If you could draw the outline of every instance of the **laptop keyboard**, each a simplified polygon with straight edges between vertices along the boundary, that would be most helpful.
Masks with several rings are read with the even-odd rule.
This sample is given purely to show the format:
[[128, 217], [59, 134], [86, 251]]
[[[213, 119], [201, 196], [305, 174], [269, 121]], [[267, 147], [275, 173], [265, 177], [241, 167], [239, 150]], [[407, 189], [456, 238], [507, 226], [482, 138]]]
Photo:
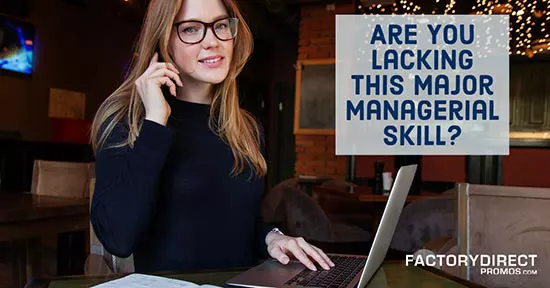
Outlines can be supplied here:
[[329, 256], [335, 265], [330, 270], [318, 269], [318, 271], [312, 271], [308, 269], [305, 269], [290, 280], [285, 283], [287, 285], [291, 285], [309, 287], [326, 287], [330, 288], [337, 287], [346, 287], [361, 270], [365, 266], [366, 258], [355, 257], [351, 256]]

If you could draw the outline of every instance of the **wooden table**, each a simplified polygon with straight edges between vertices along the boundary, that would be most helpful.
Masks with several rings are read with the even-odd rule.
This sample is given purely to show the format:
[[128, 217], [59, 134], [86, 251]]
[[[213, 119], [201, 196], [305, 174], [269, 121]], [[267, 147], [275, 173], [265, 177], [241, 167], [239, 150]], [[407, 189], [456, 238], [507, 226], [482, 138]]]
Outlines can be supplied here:
[[28, 193], [1, 193], [0, 198], [0, 242], [12, 242], [16, 247], [13, 261], [17, 269], [15, 279], [20, 283], [29, 279], [32, 274], [43, 272], [41, 265], [51, 273], [56, 273], [55, 265], [42, 264], [42, 259], [30, 259], [43, 250], [39, 239], [33, 243], [27, 240], [50, 236], [65, 232], [80, 231], [87, 231], [89, 227], [89, 199], [75, 199], [33, 195]]
[[55, 234], [74, 231], [87, 230], [89, 226], [89, 199], [75, 199], [33, 195], [26, 193], [4, 193], [0, 195], [0, 241], [11, 241], [39, 237], [48, 234]]
[[[413, 287], [447, 288], [464, 287], [484, 287], [482, 286], [454, 276], [439, 270], [432, 268], [423, 268], [411, 266], [406, 266], [403, 261], [386, 261], [378, 271], [370, 282], [366, 287], [383, 287], [390, 288]], [[116, 275], [114, 276], [78, 276], [51, 278], [37, 278], [33, 279], [28, 283], [27, 287], [32, 288], [53, 288], [76, 287], [88, 287], [109, 281], [125, 275]], [[226, 281], [248, 269], [247, 268], [215, 271], [160, 273], [161, 276], [188, 281], [199, 284], [208, 284], [220, 286], [224, 286]]]

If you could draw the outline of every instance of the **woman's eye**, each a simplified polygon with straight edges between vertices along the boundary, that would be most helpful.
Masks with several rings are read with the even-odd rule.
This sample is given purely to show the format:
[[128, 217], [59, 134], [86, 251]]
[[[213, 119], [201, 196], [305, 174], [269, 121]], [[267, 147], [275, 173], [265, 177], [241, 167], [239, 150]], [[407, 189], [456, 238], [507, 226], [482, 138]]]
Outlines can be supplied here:
[[227, 24], [223, 23], [219, 24], [217, 24], [216, 27], [217, 31], [218, 30], [226, 29], [227, 28]]
[[200, 30], [196, 27], [186, 27], [181, 31], [184, 33], [188, 34], [192, 34], [197, 32]]

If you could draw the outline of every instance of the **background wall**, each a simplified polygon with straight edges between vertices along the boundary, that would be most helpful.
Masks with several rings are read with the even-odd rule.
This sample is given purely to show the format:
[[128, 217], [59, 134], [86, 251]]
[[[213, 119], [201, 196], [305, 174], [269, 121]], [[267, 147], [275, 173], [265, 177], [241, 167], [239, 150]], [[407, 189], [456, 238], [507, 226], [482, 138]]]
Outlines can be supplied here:
[[[328, 6], [324, 4], [315, 4], [303, 5], [301, 8], [301, 19], [299, 27], [298, 59], [314, 59], [335, 58], [335, 14], [352, 14], [354, 11], [354, 7], [351, 3], [337, 4], [334, 5], [334, 10], [327, 9]], [[296, 147], [295, 145], [296, 156], [295, 172], [299, 175], [325, 175], [337, 178], [344, 179], [347, 169], [347, 157], [341, 156], [335, 156], [335, 135], [296, 135]]]
[[29, 14], [21, 19], [33, 24], [36, 32], [34, 61], [35, 65], [34, 72], [31, 78], [12, 76], [0, 76], [0, 130], [11, 130], [20, 131], [24, 140], [47, 141], [51, 137], [51, 122], [48, 115], [49, 89], [53, 87], [86, 92], [86, 119], [91, 119], [97, 107], [110, 92], [114, 90], [122, 78], [125, 66], [130, 58], [132, 46], [139, 27], [123, 19], [116, 9], [104, 9], [113, 3], [107, 0], [85, 1], [72, 1], [51, 0], [47, 1], [31, 1]]
[[[138, 12], [121, 6], [122, 0], [12, 0], [0, 2], [0, 13], [15, 14], [22, 20], [34, 25], [36, 34], [35, 42], [34, 73], [31, 78], [14, 75], [0, 75], [0, 131], [19, 131], [25, 141], [51, 141], [53, 120], [48, 119], [49, 91], [52, 87], [86, 92], [86, 119], [91, 120], [100, 104], [123, 80], [142, 21]], [[270, 143], [268, 158], [271, 182], [275, 183], [289, 173], [293, 174], [294, 163], [281, 162], [276, 155], [295, 151], [291, 130], [285, 132], [283, 124], [292, 118], [280, 120], [279, 102], [294, 103], [294, 64], [297, 57], [297, 28], [290, 21], [279, 19], [275, 15], [268, 13], [260, 1], [239, 1], [243, 13], [254, 34], [255, 50], [239, 79], [242, 83], [239, 90], [243, 92], [242, 105], [253, 112], [261, 120]], [[3, 187], [29, 186], [32, 173], [32, 160], [45, 155], [51, 160], [74, 161], [60, 158], [71, 157], [81, 160], [80, 145], [61, 145], [57, 143], [28, 143], [10, 145], [11, 151], [4, 146], [0, 150], [0, 160], [5, 160], [9, 169], [0, 168]], [[0, 287], [12, 287], [13, 272], [10, 257], [11, 246], [0, 245]], [[275, 87], [283, 87], [290, 93], [276, 93]], [[286, 147], [289, 139], [293, 142], [290, 149]], [[84, 266], [74, 261], [74, 265], [80, 268]], [[290, 106], [285, 111], [293, 111]], [[71, 150], [68, 146], [78, 146]], [[5, 154], [10, 154], [4, 159]]]
[[[319, 59], [335, 57], [335, 14], [354, 14], [354, 8], [351, 1], [347, 3], [335, 3], [334, 10], [326, 9], [331, 6], [324, 3], [306, 4], [301, 6], [301, 18], [299, 28], [298, 59]], [[348, 157], [342, 156], [335, 156], [335, 135], [295, 135], [295, 148], [296, 153], [295, 170], [295, 175], [321, 175], [344, 179], [347, 173]], [[503, 157], [502, 166], [502, 185], [509, 185], [550, 187], [550, 182], [544, 165], [550, 161], [550, 149], [542, 148], [511, 148], [509, 156]], [[466, 173], [468, 160], [467, 156], [423, 156], [421, 162], [422, 166], [421, 175], [422, 181], [445, 182], [464, 182], [469, 180]], [[517, 103], [516, 108], [512, 107], [511, 116], [518, 115], [522, 117], [514, 117], [512, 128], [517, 129], [518, 123], [526, 123], [537, 129], [529, 120], [534, 117], [528, 113], [519, 113], [522, 106], [527, 112], [537, 108], [538, 115], [547, 115], [550, 110], [550, 102], [548, 96], [548, 89], [539, 89], [523, 93], [521, 97], [511, 97], [511, 103]], [[384, 170], [395, 173], [395, 156], [362, 156], [356, 157], [356, 176], [362, 178], [374, 178], [374, 162], [379, 161], [384, 163]], [[521, 58], [525, 67], [540, 67], [541, 63], [534, 65], [535, 60]], [[550, 117], [545, 117], [544, 127], [550, 127]], [[521, 73], [519, 66], [515, 63], [513, 71]], [[538, 81], [539, 87], [548, 81]], [[546, 72], [549, 66], [545, 65], [542, 69]], [[529, 72], [536, 76], [542, 73]], [[531, 85], [525, 85], [527, 90]]]
[[[36, 29], [34, 72], [31, 78], [12, 76], [0, 76], [0, 131], [19, 131], [25, 140], [47, 141], [52, 139], [52, 122], [48, 117], [49, 89], [53, 87], [86, 92], [86, 119], [91, 120], [98, 107], [109, 94], [121, 83], [132, 53], [133, 44], [137, 38], [142, 19], [138, 11], [124, 7], [122, 0], [20, 0], [22, 4], [14, 5], [0, 4], [0, 14], [3, 6], [12, 8], [11, 14], [19, 14], [19, 18], [33, 25]], [[242, 74], [243, 85], [250, 83], [260, 87], [242, 87], [247, 93], [244, 106], [263, 118], [265, 129], [269, 131], [270, 125], [268, 118], [273, 87], [282, 83], [293, 90], [294, 80], [294, 72], [293, 65], [296, 61], [297, 31], [293, 31], [288, 22], [277, 16], [270, 14], [260, 2], [239, 1], [239, 6], [255, 37], [255, 51]]]
[[548, 165], [550, 162], [550, 149], [532, 148], [510, 148], [510, 156], [504, 156], [502, 162], [502, 184], [509, 186], [521, 186], [544, 187], [550, 187], [550, 181]]
[[[101, 102], [114, 90], [121, 81], [130, 58], [133, 44], [139, 30], [139, 22], [132, 21], [112, 4], [118, 1], [106, 0], [59, 0], [39, 1], [21, 0], [29, 3], [29, 10], [21, 19], [34, 25], [36, 30], [35, 53], [35, 70], [32, 78], [12, 76], [0, 76], [0, 130], [20, 131], [24, 140], [47, 141], [51, 139], [51, 120], [47, 117], [50, 87], [82, 91], [87, 94], [86, 119], [90, 120]], [[334, 58], [335, 14], [351, 14], [355, 10], [351, 3], [336, 3], [333, 10], [328, 10], [326, 3], [301, 5], [299, 31], [296, 36], [281, 24], [276, 16], [270, 18], [260, 5], [247, 1], [242, 1], [243, 12], [255, 35], [257, 44], [255, 54], [243, 73], [242, 77], [265, 86], [268, 95], [247, 96], [253, 110], [263, 99], [265, 107], [258, 110], [270, 123], [263, 123], [270, 136], [270, 143], [277, 143], [281, 137], [291, 138], [296, 153], [295, 162], [282, 165], [292, 166], [294, 174], [327, 175], [343, 179], [347, 171], [347, 157], [335, 157], [334, 136], [302, 135], [291, 136], [282, 129], [284, 122], [278, 109], [279, 101], [292, 104], [295, 72], [291, 65], [298, 59]], [[548, 153], [545, 149], [519, 149], [511, 149], [511, 155], [503, 159], [503, 185], [550, 185], [536, 176], [543, 171], [536, 163], [543, 163]], [[466, 157], [423, 157], [422, 179], [430, 181], [454, 181], [465, 180]], [[357, 157], [357, 177], [374, 177], [374, 161], [383, 161], [388, 172], [393, 170], [394, 156], [389, 156], [375, 157]], [[271, 145], [271, 160], [288, 153], [290, 145], [283, 146]], [[281, 84], [290, 92], [277, 99], [273, 88]], [[271, 182], [276, 182], [288, 174], [286, 170]], [[523, 168], [517, 168], [520, 163], [535, 163]], [[294, 108], [287, 104], [285, 112]]]

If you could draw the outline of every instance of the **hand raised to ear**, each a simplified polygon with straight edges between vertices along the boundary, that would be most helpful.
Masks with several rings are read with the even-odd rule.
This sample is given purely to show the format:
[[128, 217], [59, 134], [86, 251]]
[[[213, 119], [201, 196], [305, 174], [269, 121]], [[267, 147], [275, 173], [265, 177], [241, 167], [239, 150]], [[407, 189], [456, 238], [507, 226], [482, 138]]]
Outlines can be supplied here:
[[162, 93], [161, 87], [164, 85], [168, 86], [171, 94], [175, 97], [176, 95], [176, 84], [181, 87], [183, 84], [179, 76], [179, 72], [173, 64], [164, 62], [158, 62], [158, 53], [155, 53], [150, 62], [148, 67], [142, 75], [135, 81], [136, 89], [144, 105], [146, 114], [145, 120], [146, 119], [165, 125], [170, 114], [171, 110]]

